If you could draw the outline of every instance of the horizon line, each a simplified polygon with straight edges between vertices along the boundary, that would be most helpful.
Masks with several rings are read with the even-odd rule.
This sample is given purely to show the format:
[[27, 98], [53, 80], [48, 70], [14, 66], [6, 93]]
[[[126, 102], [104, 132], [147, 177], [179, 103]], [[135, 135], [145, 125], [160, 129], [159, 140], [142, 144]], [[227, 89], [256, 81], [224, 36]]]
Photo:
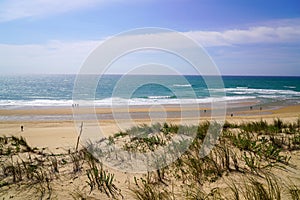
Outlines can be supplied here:
[[[249, 74], [251, 75], [243, 74], [219, 74], [223, 77], [230, 76], [238, 76], [257, 77], [300, 77], [300, 75], [281, 75], [263, 74]], [[9, 73], [5, 74], [0, 74], [0, 76], [19, 75], [78, 75], [78, 73]], [[152, 75], [161, 76], [177, 76], [181, 75], [186, 76], [218, 76], [220, 75], [215, 75], [209, 74], [211, 75], [190, 74], [145, 74], [147, 73], [143, 74], [142, 73], [140, 74], [130, 74], [130, 76], [154, 76]], [[127, 74], [125, 73], [106, 73], [102, 75], [112, 75], [121, 76]], [[101, 75], [99, 74], [85, 73], [87, 74], [81, 74], [84, 75]]]

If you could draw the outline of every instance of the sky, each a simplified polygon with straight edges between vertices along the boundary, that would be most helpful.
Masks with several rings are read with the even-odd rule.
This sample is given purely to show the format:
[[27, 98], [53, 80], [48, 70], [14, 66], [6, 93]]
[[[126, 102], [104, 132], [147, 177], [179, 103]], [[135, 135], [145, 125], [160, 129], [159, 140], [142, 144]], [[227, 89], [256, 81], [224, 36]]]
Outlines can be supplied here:
[[[294, 0], [198, 0], [76, 0], [70, 1], [48, 0], [0, 0], [0, 74], [41, 74], [45, 73], [52, 74], [76, 74], [91, 52], [98, 46], [113, 36], [122, 32], [138, 28], [149, 27], [159, 27], [177, 31], [194, 40], [201, 45], [216, 65], [222, 75], [265, 75], [288, 76], [300, 76], [300, 0]], [[113, 69], [110, 73], [122, 73], [120, 69], [135, 65], [135, 60], [150, 62], [148, 58], [150, 54], [138, 54], [129, 55]], [[188, 74], [194, 74], [193, 70], [183, 64], [176, 66], [179, 71]]]

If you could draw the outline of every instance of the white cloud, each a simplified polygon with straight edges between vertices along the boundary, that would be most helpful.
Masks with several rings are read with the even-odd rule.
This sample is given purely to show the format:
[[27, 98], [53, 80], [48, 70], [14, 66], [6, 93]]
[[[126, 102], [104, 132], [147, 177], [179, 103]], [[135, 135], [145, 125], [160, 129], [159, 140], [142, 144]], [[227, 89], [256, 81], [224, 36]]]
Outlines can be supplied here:
[[227, 30], [222, 32], [210, 31], [193, 31], [185, 33], [188, 37], [189, 36], [194, 39], [204, 46], [223, 46], [244, 44], [273, 43], [300, 42], [300, 25], [293, 26], [291, 25], [286, 26], [282, 25], [284, 26], [274, 27], [262, 26], [252, 27], [248, 29], [241, 29]]
[[70, 42], [66, 43], [58, 41], [50, 41], [49, 43], [42, 45], [37, 44], [21, 45], [14, 45], [0, 44], [0, 54], [2, 58], [0, 61], [1, 71], [4, 73], [73, 73], [78, 70], [80, 65], [91, 51], [100, 43], [97, 41], [83, 41], [71, 43]]
[[58, 13], [62, 13], [74, 10], [88, 8], [86, 7], [91, 7], [97, 5], [104, 5], [108, 3], [114, 2], [115, 1], [101, 0], [71, 0], [73, 1], [65, 0], [4, 0], [0, 2], [0, 22], [9, 21], [29, 17], [37, 16], [52, 15]]
[[[1, 68], [7, 67], [7, 69], [1, 69], [2, 73], [6, 71], [10, 73], [14, 70], [17, 72], [30, 72], [43, 73], [47, 68], [47, 73], [68, 73], [70, 70], [73, 74], [78, 70], [81, 64], [91, 51], [99, 45], [101, 41], [79, 41], [73, 42], [55, 41], [51, 41], [45, 44], [12, 45], [8, 44], [0, 44], [0, 53], [1, 57], [0, 64]], [[205, 47], [216, 47], [222, 51], [222, 46], [233, 46], [237, 45], [246, 49], [245, 44], [260, 44], [264, 46], [271, 44], [296, 44], [300, 44], [300, 26], [298, 25], [280, 23], [280, 26], [258, 26], [242, 30], [236, 29], [223, 31], [219, 32], [215, 31], [200, 31], [184, 32], [184, 34], [194, 39]], [[172, 46], [178, 48], [184, 48], [184, 44], [174, 44], [164, 40], [166, 46]], [[294, 55], [285, 55], [286, 62], [295, 60]], [[259, 55], [261, 52], [256, 56], [252, 54], [252, 58], [265, 59]], [[169, 33], [155, 33], [159, 39], [160, 34], [170, 34], [169, 38], [174, 37]], [[142, 34], [129, 37], [147, 37], [147, 34]], [[268, 57], [273, 56], [268, 52]], [[274, 55], [275, 59], [279, 55]], [[225, 52], [226, 55], [231, 52]]]
[[[271, 44], [296, 43], [300, 43], [300, 17], [299, 19], [289, 20], [278, 20], [281, 22], [275, 23], [277, 22], [269, 23], [273, 26], [263, 25], [250, 27], [246, 29], [232, 29], [221, 31], [196, 31], [180, 32], [189, 37], [197, 42], [201, 45], [205, 47], [222, 46], [243, 45], [248, 44]], [[176, 33], [170, 32], [161, 32], [157, 32], [149, 33], [150, 34], [155, 34], [158, 38], [163, 35], [170, 39], [170, 41], [174, 41], [171, 39], [176, 37]], [[177, 45], [179, 47], [184, 45], [182, 44], [170, 44], [168, 39], [164, 41], [161, 41], [165, 43], [165, 46], [171, 45], [173, 46]], [[148, 34], [144, 33], [140, 33], [142, 34], [132, 36], [131, 34], [130, 37], [135, 37], [139, 38], [143, 37], [147, 37]]]

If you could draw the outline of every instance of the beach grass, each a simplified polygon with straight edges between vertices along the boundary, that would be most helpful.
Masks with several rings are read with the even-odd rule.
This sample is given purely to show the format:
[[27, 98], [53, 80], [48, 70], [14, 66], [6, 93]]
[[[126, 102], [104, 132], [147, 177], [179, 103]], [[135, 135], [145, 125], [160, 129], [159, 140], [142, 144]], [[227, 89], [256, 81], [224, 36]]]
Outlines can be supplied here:
[[[79, 182], [76, 189], [69, 188], [67, 199], [92, 199], [98, 197], [112, 199], [228, 199], [299, 199], [300, 193], [300, 183], [288, 183], [280, 177], [280, 172], [289, 174], [289, 170], [294, 167], [293, 155], [300, 151], [300, 138], [299, 119], [295, 122], [285, 122], [277, 117], [271, 124], [263, 120], [254, 122], [232, 123], [226, 122], [223, 128], [221, 137], [215, 142], [214, 147], [207, 156], [200, 156], [201, 148], [210, 127], [220, 128], [217, 123], [207, 121], [197, 125], [179, 125], [167, 123], [148, 125], [144, 124], [121, 131], [99, 141], [111, 146], [119, 144], [123, 150], [133, 153], [155, 152], [159, 148], [170, 146], [174, 162], [143, 175], [132, 174], [128, 183], [123, 183], [119, 178], [120, 173], [105, 166], [101, 160], [113, 155], [104, 154], [99, 160], [89, 151], [93, 146], [92, 142], [88, 148], [78, 148], [78, 143], [64, 153], [55, 154], [42, 149], [30, 147], [23, 137], [7, 136], [0, 137], [0, 152], [1, 156], [0, 173], [0, 196], [8, 197], [12, 195], [17, 197], [21, 193], [12, 193], [11, 191], [19, 190], [31, 197], [38, 199], [50, 199], [55, 197], [59, 198], [60, 193], [57, 185], [61, 182]], [[171, 140], [178, 135], [187, 137], [193, 136], [192, 140], [185, 139], [176, 141]], [[186, 149], [184, 153], [179, 153], [181, 149]], [[293, 176], [291, 171], [289, 176]], [[287, 194], [288, 198], [283, 197]]]

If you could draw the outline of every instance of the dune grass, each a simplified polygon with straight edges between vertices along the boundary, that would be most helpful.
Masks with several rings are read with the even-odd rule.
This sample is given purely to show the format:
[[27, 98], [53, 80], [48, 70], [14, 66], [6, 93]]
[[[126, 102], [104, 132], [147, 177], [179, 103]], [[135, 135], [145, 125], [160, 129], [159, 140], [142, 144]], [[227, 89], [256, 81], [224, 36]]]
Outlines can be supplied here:
[[[279, 170], [285, 170], [290, 164], [290, 152], [300, 151], [300, 119], [296, 122], [286, 123], [279, 119], [274, 119], [273, 123], [267, 123], [266, 121], [250, 122], [239, 124], [226, 123], [222, 129], [222, 134], [220, 138], [212, 136], [208, 139], [218, 139], [213, 143], [214, 147], [207, 156], [201, 156], [201, 149], [208, 131], [219, 130], [219, 125], [215, 122], [203, 122], [197, 126], [193, 125], [159, 124], [148, 125], [144, 124], [129, 129], [123, 132], [119, 132], [107, 138], [103, 138], [98, 142], [113, 146], [121, 143], [121, 148], [131, 153], [140, 152], [154, 152], [159, 148], [168, 147], [174, 160], [169, 166], [165, 166], [147, 174], [134, 178], [134, 184], [124, 186], [130, 191], [131, 198], [138, 199], [282, 199], [284, 191], [290, 194], [290, 199], [299, 199], [300, 194], [299, 184], [286, 184], [273, 173], [274, 169]], [[104, 166], [101, 160], [95, 158], [88, 150], [94, 148], [92, 143], [85, 149], [78, 149], [78, 145], [73, 149], [61, 154], [55, 154], [39, 149], [30, 147], [24, 138], [2, 136], [0, 140], [0, 194], [9, 193], [9, 188], [19, 185], [25, 185], [29, 195], [31, 190], [40, 199], [50, 199], [55, 196], [55, 182], [65, 179], [83, 179], [81, 191], [70, 191], [70, 197], [84, 199], [98, 192], [112, 199], [124, 199], [123, 191], [118, 188], [124, 183], [117, 183], [117, 177]], [[227, 186], [222, 188], [217, 187], [206, 189], [208, 185], [221, 183], [224, 178], [234, 176], [241, 177], [237, 179], [231, 179]], [[173, 140], [175, 136], [194, 139]], [[280, 187], [285, 184], [287, 188]], [[179, 153], [184, 148], [185, 152]]]

